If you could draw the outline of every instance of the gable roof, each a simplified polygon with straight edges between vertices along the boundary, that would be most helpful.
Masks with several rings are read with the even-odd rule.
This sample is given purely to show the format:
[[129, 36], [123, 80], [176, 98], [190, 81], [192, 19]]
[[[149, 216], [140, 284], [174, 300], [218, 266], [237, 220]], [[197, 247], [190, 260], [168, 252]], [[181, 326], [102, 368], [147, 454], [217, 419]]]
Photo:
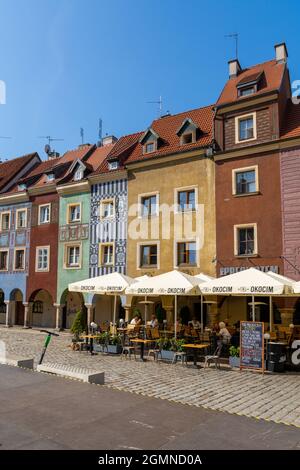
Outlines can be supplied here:
[[[106, 161], [99, 170], [104, 171], [108, 171], [108, 161], [114, 159], [119, 158], [120, 167], [129, 163], [148, 159], [192, 150], [205, 147], [211, 143], [212, 139], [213, 105], [184, 112], [174, 115], [166, 116], [153, 121], [150, 127], [160, 137], [160, 143], [156, 151], [148, 154], [143, 154], [143, 147], [140, 141], [141, 137], [146, 133], [143, 131], [121, 137], [113, 149], [108, 156]], [[180, 139], [176, 132], [181, 128], [182, 124], [186, 119], [190, 119], [195, 124], [199, 130], [196, 140], [196, 142], [183, 145], [180, 145]]]
[[6, 188], [14, 177], [16, 177], [20, 172], [26, 168], [30, 161], [36, 158], [40, 161], [39, 155], [35, 152], [29, 154], [0, 163], [0, 192], [7, 189]]
[[238, 100], [239, 101], [249, 98], [249, 96], [244, 96], [238, 97], [237, 90], [237, 86], [258, 80], [263, 72], [264, 76], [264, 82], [259, 90], [253, 95], [251, 97], [263, 94], [269, 92], [279, 90], [282, 80], [286, 65], [283, 63], [277, 63], [276, 60], [272, 60], [259, 64], [258, 64], [243, 70], [235, 77], [229, 78], [224, 87], [216, 103], [217, 106], [229, 104]]

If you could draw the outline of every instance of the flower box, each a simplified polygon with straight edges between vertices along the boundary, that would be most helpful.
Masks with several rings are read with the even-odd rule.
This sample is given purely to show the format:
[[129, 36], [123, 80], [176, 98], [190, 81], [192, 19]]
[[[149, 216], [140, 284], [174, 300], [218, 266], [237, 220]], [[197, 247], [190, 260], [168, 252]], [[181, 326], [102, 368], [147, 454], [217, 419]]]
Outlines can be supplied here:
[[229, 356], [229, 365], [232, 367], [236, 367], [236, 368], [240, 367], [240, 357], [234, 356]]
[[173, 361], [175, 352], [174, 351], [166, 350], [162, 350], [161, 353], [161, 357], [163, 360], [172, 361]]

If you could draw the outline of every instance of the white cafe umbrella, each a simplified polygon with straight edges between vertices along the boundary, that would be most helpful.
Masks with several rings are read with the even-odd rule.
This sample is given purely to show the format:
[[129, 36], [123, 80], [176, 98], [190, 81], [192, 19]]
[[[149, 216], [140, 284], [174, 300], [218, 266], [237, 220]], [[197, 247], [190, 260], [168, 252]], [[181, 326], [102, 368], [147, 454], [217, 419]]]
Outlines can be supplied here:
[[252, 317], [255, 321], [255, 312], [254, 299], [255, 295], [267, 296], [280, 295], [284, 292], [285, 287], [283, 282], [255, 268], [251, 268], [229, 275], [201, 284], [200, 288], [202, 293], [208, 295], [252, 295]]
[[[295, 281], [292, 279], [288, 277], [275, 273], [272, 271], [268, 271], [267, 274], [273, 278], [284, 284], [284, 290], [285, 294], [293, 294], [294, 290], [293, 288]], [[269, 320], [270, 326], [270, 330], [272, 333], [273, 327], [273, 305], [271, 296], [270, 295], [269, 302], [269, 312], [270, 322]]]
[[199, 287], [199, 280], [194, 277], [176, 270], [174, 270], [163, 274], [151, 277], [148, 279], [139, 281], [138, 283], [132, 284], [126, 289], [126, 294], [146, 296], [153, 296], [174, 295], [175, 301], [174, 309], [175, 311], [175, 339], [177, 335], [177, 299], [178, 295], [200, 295], [201, 293]]
[[126, 288], [132, 284], [139, 282], [135, 280], [135, 279], [117, 272], [114, 272], [109, 274], [87, 279], [73, 283], [69, 284], [68, 289], [73, 292], [89, 293], [98, 294], [106, 294], [114, 296], [114, 306], [113, 321], [114, 327], [116, 324], [116, 318], [117, 296], [123, 294], [124, 294]]

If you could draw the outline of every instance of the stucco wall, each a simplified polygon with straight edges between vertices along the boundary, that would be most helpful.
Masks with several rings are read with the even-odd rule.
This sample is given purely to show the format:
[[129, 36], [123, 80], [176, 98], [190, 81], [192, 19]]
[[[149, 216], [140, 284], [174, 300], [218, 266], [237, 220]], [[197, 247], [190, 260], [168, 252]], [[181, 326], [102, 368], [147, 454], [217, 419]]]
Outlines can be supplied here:
[[[166, 229], [166, 219], [160, 215], [151, 219], [158, 230], [158, 235], [153, 237], [151, 233], [146, 234], [143, 228], [141, 238], [136, 240], [131, 236], [132, 225], [138, 222], [132, 211], [132, 206], [137, 204], [140, 194], [158, 192], [160, 205], [174, 206], [175, 198], [175, 188], [186, 188], [194, 186], [198, 192], [198, 203], [200, 207], [198, 212], [188, 215], [196, 230], [196, 218], [199, 223], [196, 236], [200, 236], [203, 229], [203, 244], [199, 251], [199, 263], [197, 267], [188, 267], [182, 270], [191, 274], [196, 274], [202, 271], [211, 275], [215, 275], [215, 264], [211, 261], [215, 258], [216, 252], [215, 221], [215, 184], [214, 161], [200, 156], [183, 161], [175, 161], [150, 167], [145, 170], [133, 170], [129, 172], [128, 187], [128, 208], [129, 212], [128, 221], [127, 260], [127, 273], [131, 276], [139, 276], [145, 274], [154, 275], [173, 270], [176, 264], [174, 247], [176, 240], [180, 241], [174, 229], [178, 216], [171, 212], [170, 221], [170, 238], [164, 239], [165, 235], [161, 230]], [[137, 257], [138, 243], [148, 241], [159, 241], [159, 251], [160, 249], [159, 269], [139, 269], [137, 265]], [[145, 220], [148, 227], [150, 221]]]
[[[81, 230], [77, 231], [76, 226], [90, 223], [90, 193], [79, 193], [81, 194], [64, 195], [60, 197], [59, 224], [58, 260], [57, 289], [57, 302], [60, 303], [62, 295], [67, 288], [69, 283], [78, 281], [89, 277], [89, 248], [90, 244], [88, 226], [87, 229], [87, 235], [81, 236]], [[81, 268], [75, 269], [64, 269], [64, 247], [67, 241], [62, 241], [62, 228], [66, 226], [68, 204], [81, 203], [81, 220], [80, 224], [72, 224], [72, 227], [75, 227], [74, 232], [74, 237], [68, 239], [69, 242], [79, 241], [82, 247]]]

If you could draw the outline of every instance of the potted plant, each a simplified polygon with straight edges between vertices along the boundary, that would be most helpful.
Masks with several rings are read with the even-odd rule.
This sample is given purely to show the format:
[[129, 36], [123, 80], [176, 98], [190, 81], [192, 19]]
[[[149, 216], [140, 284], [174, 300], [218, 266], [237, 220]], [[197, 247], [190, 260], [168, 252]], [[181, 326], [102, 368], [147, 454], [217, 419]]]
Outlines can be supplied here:
[[166, 338], [160, 338], [157, 343], [161, 351], [161, 356], [163, 360], [172, 361], [173, 361], [175, 352], [184, 350], [183, 349], [183, 345], [186, 341], [184, 339]]
[[71, 331], [74, 335], [73, 342], [77, 342], [79, 341], [79, 337], [82, 333], [86, 331], [86, 320], [82, 310], [79, 310], [76, 314], [73, 323], [71, 327]]
[[230, 353], [229, 360], [229, 365], [232, 367], [239, 367], [240, 365], [240, 347], [232, 346], [229, 349], [229, 355]]
[[107, 332], [103, 332], [99, 334], [98, 338], [94, 340], [93, 347], [93, 351], [96, 352], [104, 352], [107, 344], [108, 344], [109, 340], [109, 333]]
[[107, 352], [111, 354], [120, 354], [122, 351], [121, 343], [121, 339], [120, 335], [109, 335], [109, 340], [107, 346]]

